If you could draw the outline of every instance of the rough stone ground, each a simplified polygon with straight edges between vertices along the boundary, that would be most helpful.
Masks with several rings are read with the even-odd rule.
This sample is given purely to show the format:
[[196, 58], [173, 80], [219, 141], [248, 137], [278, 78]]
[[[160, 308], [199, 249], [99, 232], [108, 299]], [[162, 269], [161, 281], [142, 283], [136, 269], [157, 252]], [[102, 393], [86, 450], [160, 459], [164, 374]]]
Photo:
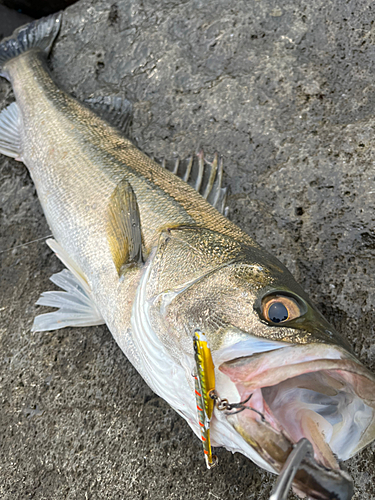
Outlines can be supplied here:
[[[142, 150], [159, 158], [190, 155], [199, 145], [211, 156], [217, 149], [225, 158], [225, 183], [230, 186], [230, 218], [275, 254], [289, 267], [331, 322], [350, 339], [355, 352], [369, 369], [375, 370], [374, 320], [375, 290], [374, 134], [375, 124], [375, 14], [373, 2], [358, 0], [243, 1], [215, 0], [122, 0], [116, 1], [82, 0], [65, 11], [63, 26], [50, 60], [56, 82], [80, 99], [96, 92], [124, 95], [134, 103], [133, 136]], [[1, 324], [0, 498], [4, 500], [169, 499], [267, 499], [274, 479], [241, 456], [219, 449], [220, 468], [206, 472], [199, 443], [185, 423], [161, 400], [151, 392], [114, 343], [106, 327], [71, 329], [48, 333], [29, 333], [40, 292], [53, 288], [47, 278], [62, 267], [43, 242], [17, 246], [50, 234], [30, 178], [23, 164], [0, 157]], [[374, 444], [346, 464], [355, 482], [357, 499], [375, 499]], [[0, 80], [0, 107], [12, 102], [10, 85]]]

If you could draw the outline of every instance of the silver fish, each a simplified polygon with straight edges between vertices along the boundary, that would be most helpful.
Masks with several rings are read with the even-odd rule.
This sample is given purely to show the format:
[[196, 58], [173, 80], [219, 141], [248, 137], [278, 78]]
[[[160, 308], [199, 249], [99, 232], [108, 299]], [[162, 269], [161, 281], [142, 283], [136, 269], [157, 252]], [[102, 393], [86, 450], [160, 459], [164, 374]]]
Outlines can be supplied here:
[[[284, 266], [223, 215], [225, 191], [221, 185], [222, 167], [217, 160], [208, 165], [201, 155], [197, 167], [190, 162], [182, 172], [178, 164], [174, 173], [164, 168], [138, 150], [119, 129], [127, 126], [126, 103], [112, 99], [97, 100], [91, 104], [116, 120], [116, 128], [57, 87], [50, 76], [45, 59], [59, 31], [62, 18], [60, 14], [40, 20], [20, 29], [0, 44], [0, 71], [11, 83], [17, 100], [0, 114], [0, 152], [25, 163], [35, 184], [39, 199], [54, 237], [48, 243], [67, 268], [51, 278], [64, 292], [45, 292], [37, 303], [59, 309], [35, 318], [33, 331], [52, 330], [69, 326], [86, 326], [106, 323], [119, 346], [153, 391], [163, 398], [185, 419], [196, 434], [201, 437], [195, 397], [193, 340], [196, 330], [203, 332], [211, 353], [215, 372], [215, 393], [231, 402], [233, 406], [222, 409], [215, 405], [210, 421], [211, 444], [242, 453], [268, 471], [280, 472], [294, 445], [304, 436], [313, 444], [314, 458], [304, 459], [293, 482], [296, 493], [318, 499], [350, 499], [353, 493], [352, 480], [341, 470], [339, 461], [348, 459], [375, 438], [375, 377], [353, 356], [349, 345], [322, 316]], [[241, 411], [232, 411], [239, 404]]]

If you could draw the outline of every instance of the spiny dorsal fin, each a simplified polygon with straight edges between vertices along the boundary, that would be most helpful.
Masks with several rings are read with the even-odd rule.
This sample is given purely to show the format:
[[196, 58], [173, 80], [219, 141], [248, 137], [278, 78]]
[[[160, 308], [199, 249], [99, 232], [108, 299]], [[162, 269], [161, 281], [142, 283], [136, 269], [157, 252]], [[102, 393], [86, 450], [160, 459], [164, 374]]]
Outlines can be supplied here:
[[140, 220], [139, 207], [133, 190], [130, 184], [124, 179], [115, 189], [111, 197], [107, 214], [108, 218], [107, 223], [107, 236], [114, 264], [120, 277], [126, 269], [143, 263], [142, 254], [142, 241]]
[[0, 113], [0, 153], [13, 158], [20, 159], [21, 153], [21, 143], [19, 129], [20, 125], [19, 108], [15, 101]]
[[127, 135], [130, 127], [132, 116], [132, 105], [128, 100], [118, 96], [110, 96], [97, 96], [86, 99], [85, 102], [98, 114], [104, 119]]
[[200, 151], [197, 155], [199, 161], [195, 162], [193, 157], [182, 163], [178, 157], [174, 163], [162, 161], [161, 165], [172, 172], [193, 187], [211, 204], [223, 215], [227, 214], [226, 200], [227, 188], [222, 187], [223, 164], [223, 160], [215, 153], [213, 161], [210, 162], [205, 159], [203, 151]]

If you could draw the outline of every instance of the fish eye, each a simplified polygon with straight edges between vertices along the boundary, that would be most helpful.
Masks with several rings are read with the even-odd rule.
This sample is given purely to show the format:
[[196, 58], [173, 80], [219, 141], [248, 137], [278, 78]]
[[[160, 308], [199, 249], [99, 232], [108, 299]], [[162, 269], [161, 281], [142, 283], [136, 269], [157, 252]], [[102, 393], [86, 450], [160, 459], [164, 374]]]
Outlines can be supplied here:
[[263, 298], [262, 303], [262, 314], [264, 318], [270, 323], [277, 324], [286, 322], [301, 316], [301, 310], [297, 302], [292, 298], [288, 296], [280, 295], [272, 295]]

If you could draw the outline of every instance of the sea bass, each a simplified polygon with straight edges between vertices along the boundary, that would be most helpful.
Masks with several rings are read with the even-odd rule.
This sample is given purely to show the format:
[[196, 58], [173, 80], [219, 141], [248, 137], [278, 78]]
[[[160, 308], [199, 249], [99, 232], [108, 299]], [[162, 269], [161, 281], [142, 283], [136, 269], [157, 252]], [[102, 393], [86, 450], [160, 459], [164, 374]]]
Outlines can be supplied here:
[[119, 346], [153, 391], [163, 398], [186, 420], [197, 436], [201, 437], [202, 420], [197, 410], [194, 341], [197, 331], [201, 332], [212, 357], [216, 394], [230, 401], [231, 407], [210, 406], [210, 438], [213, 445], [240, 452], [268, 471], [279, 473], [296, 443], [304, 436], [313, 444], [314, 455], [301, 463], [294, 481], [295, 492], [318, 499], [350, 499], [353, 493], [352, 481], [340, 468], [339, 461], [350, 458], [375, 438], [375, 377], [353, 356], [349, 345], [322, 316], [286, 268], [223, 215], [225, 192], [221, 186], [222, 168], [217, 159], [209, 165], [200, 155], [198, 166], [189, 162], [182, 172], [178, 164], [172, 173], [138, 150], [121, 131], [128, 124], [129, 110], [125, 101], [108, 98], [92, 100], [91, 105], [110, 119], [115, 126], [58, 88], [52, 80], [45, 61], [61, 25], [62, 15], [58, 14], [21, 28], [0, 44], [0, 73], [12, 83], [16, 101], [0, 114], [0, 152], [25, 163], [35, 184], [39, 199], [54, 237], [48, 243], [67, 268], [50, 279], [65, 291], [43, 293], [38, 303], [59, 309], [35, 318], [33, 331], [52, 330], [69, 326], [86, 326], [106, 323]]

